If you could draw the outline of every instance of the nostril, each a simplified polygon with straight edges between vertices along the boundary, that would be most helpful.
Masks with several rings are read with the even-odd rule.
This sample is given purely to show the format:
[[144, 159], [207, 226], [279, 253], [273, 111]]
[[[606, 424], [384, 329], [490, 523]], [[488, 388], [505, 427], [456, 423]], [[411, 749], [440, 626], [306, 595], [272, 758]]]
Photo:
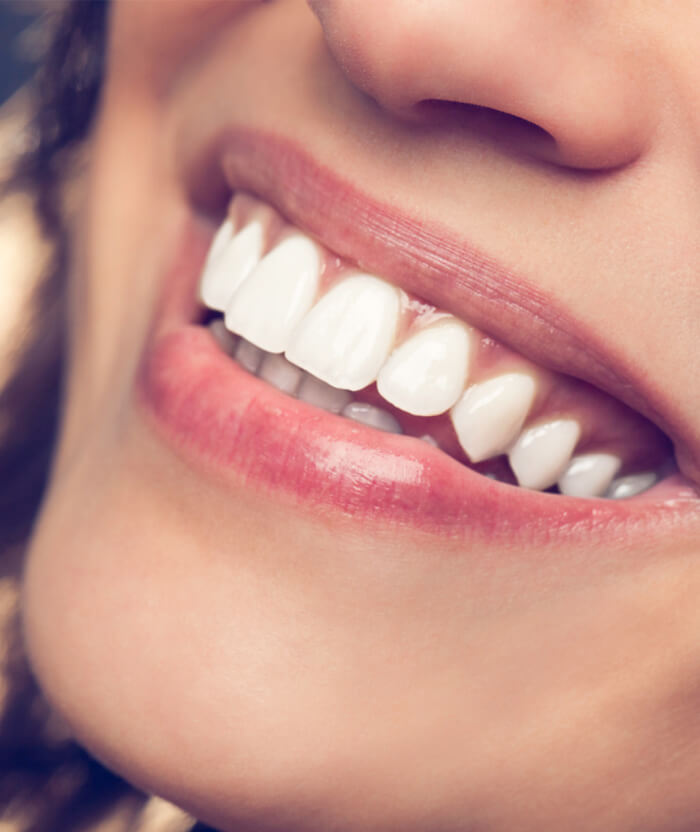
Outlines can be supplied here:
[[439, 99], [425, 99], [415, 104], [413, 110], [413, 116], [420, 122], [442, 126], [455, 126], [464, 128], [491, 141], [502, 142], [511, 145], [519, 145], [529, 153], [534, 153], [538, 156], [550, 156], [556, 149], [556, 142], [552, 135], [539, 125], [513, 114], [496, 109], [471, 103]]

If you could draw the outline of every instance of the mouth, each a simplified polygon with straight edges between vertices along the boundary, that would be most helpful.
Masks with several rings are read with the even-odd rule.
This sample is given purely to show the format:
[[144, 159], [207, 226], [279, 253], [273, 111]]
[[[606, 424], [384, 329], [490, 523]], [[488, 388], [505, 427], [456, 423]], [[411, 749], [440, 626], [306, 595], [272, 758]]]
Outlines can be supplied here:
[[[180, 450], [242, 483], [314, 509], [470, 537], [543, 540], [558, 535], [609, 533], [664, 525], [696, 511], [698, 492], [693, 482], [678, 472], [672, 439], [647, 416], [655, 406], [589, 346], [579, 348], [585, 338], [543, 299], [494, 265], [418, 224], [414, 228], [360, 197], [296, 149], [275, 138], [241, 131], [216, 143], [193, 169], [191, 193], [198, 205], [225, 215], [200, 266], [181, 278], [181, 303], [165, 303], [145, 361], [140, 388], [149, 413]], [[581, 376], [605, 377], [602, 386], [622, 389], [625, 399], [641, 400], [645, 415]], [[420, 236], [430, 242], [419, 259], [414, 254]], [[546, 347], [548, 361], [533, 360]]]

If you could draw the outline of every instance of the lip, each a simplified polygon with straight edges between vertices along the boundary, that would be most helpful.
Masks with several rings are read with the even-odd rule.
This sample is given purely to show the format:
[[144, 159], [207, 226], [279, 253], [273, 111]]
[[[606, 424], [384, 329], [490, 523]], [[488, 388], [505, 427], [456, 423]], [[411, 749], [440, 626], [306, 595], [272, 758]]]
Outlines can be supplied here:
[[233, 190], [248, 190], [276, 207], [291, 223], [315, 236], [330, 250], [486, 332], [540, 366], [585, 380], [630, 406], [655, 423], [673, 441], [679, 466], [696, 482], [700, 480], [700, 438], [689, 414], [629, 357], [616, 351], [599, 333], [586, 326], [556, 298], [545, 293], [524, 276], [513, 272], [448, 228], [415, 219], [365, 193], [285, 137], [248, 128], [229, 127], [183, 160], [184, 178], [192, 200], [207, 211], [219, 210]]
[[385, 526], [409, 527], [454, 538], [523, 545], [577, 539], [589, 542], [598, 537], [626, 540], [631, 536], [672, 528], [696, 501], [683, 493], [681, 478], [672, 478], [641, 497], [626, 501], [582, 500], [533, 492], [491, 481], [418, 439], [374, 431], [286, 396], [245, 371], [221, 351], [205, 327], [182, 324], [159, 334], [147, 353], [139, 387], [148, 414], [159, 433], [181, 453], [217, 477], [231, 478], [237, 484], [295, 504], [317, 516], [343, 515], [357, 522], [377, 520]]
[[[293, 503], [316, 516], [351, 517], [353, 522], [378, 520], [384, 527], [407, 527], [454, 538], [522, 546], [578, 540], [589, 545], [596, 539], [619, 542], [648, 538], [648, 534], [690, 531], [697, 525], [697, 491], [681, 476], [670, 477], [645, 494], [627, 501], [583, 500], [529, 491], [489, 480], [418, 439], [378, 432], [292, 399], [245, 372], [220, 350], [207, 329], [192, 323], [196, 316], [196, 284], [211, 234], [211, 227], [194, 218], [181, 233], [182, 245], [163, 281], [163, 293], [136, 387], [147, 418], [166, 441], [195, 465], [216, 478]], [[218, 165], [225, 163], [237, 186], [249, 189], [271, 202], [291, 220], [315, 234], [342, 255], [357, 237], [353, 225], [323, 221], [314, 199], [342, 202], [339, 195], [357, 201], [344, 184], [339, 192], [335, 175], [314, 166], [302, 153], [280, 140], [243, 131], [227, 137]], [[390, 278], [403, 260], [401, 253], [365, 238], [365, 247], [351, 259]], [[404, 272], [403, 287], [450, 309], [442, 299], [450, 290]], [[513, 277], [505, 275], [503, 287], [481, 292], [480, 315], [517, 291], [532, 299], [533, 291], [512, 286]], [[373, 203], [362, 203], [363, 228], [388, 222], [388, 217], [372, 218]], [[464, 295], [467, 283], [445, 276]], [[535, 343], [542, 318], [535, 318]], [[448, 268], [449, 258], [444, 257], [439, 268]], [[492, 265], [489, 280], [499, 277]], [[214, 172], [205, 170], [199, 184]], [[459, 313], [457, 301], [449, 311]], [[570, 344], [582, 335], [570, 335]]]

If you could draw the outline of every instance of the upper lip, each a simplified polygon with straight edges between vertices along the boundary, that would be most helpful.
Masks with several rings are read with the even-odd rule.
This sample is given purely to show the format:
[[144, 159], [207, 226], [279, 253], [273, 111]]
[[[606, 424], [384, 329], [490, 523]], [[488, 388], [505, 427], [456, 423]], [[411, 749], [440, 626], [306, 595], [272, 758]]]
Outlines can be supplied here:
[[194, 201], [210, 210], [233, 190], [248, 190], [276, 207], [291, 223], [310, 233], [332, 251], [446, 311], [478, 327], [541, 366], [585, 380], [621, 400], [653, 421], [674, 441], [678, 462], [685, 474], [700, 481], [700, 449], [687, 414], [625, 355], [620, 353], [576, 317], [559, 299], [547, 294], [522, 275], [513, 272], [446, 227], [417, 220], [363, 192], [289, 140], [276, 134], [232, 126], [218, 135], [185, 164], [185, 181]]

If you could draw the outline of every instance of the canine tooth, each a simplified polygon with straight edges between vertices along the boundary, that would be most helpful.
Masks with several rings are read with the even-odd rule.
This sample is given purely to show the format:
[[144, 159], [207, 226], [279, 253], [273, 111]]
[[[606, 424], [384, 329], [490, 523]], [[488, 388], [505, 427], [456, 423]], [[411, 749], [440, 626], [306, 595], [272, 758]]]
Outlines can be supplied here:
[[553, 421], [533, 426], [522, 433], [509, 452], [510, 465], [520, 485], [529, 489], [543, 490], [555, 484], [567, 466], [580, 435], [580, 427], [578, 421], [571, 419], [558, 419]]
[[472, 462], [476, 463], [503, 453], [518, 435], [532, 406], [536, 390], [535, 380], [529, 374], [513, 372], [496, 376], [469, 387], [451, 411], [452, 422], [461, 446]]
[[294, 395], [303, 376], [303, 372], [297, 367], [288, 362], [282, 355], [276, 354], [266, 356], [263, 360], [257, 374], [259, 378], [263, 379], [279, 390], [290, 395]]
[[411, 336], [396, 349], [382, 367], [377, 378], [378, 391], [383, 398], [401, 410], [417, 416], [434, 416], [445, 412], [454, 404], [463, 392], [467, 375], [471, 342], [469, 329], [455, 318], [447, 318]]
[[361, 389], [373, 382], [390, 352], [394, 340], [400, 313], [400, 295], [398, 290], [384, 281], [371, 275], [357, 275], [346, 279], [334, 286], [311, 310], [302, 321], [292, 337], [286, 352], [288, 359], [319, 379], [335, 387], [353, 391]]
[[245, 369], [252, 374], [257, 374], [259, 368], [265, 355], [265, 352], [246, 340], [241, 338], [236, 349], [235, 356], [236, 361]]
[[343, 409], [342, 415], [350, 419], [368, 426], [387, 432], [401, 434], [403, 432], [399, 423], [392, 415], [381, 409], [369, 404], [358, 402], [352, 402]]
[[658, 480], [658, 475], [654, 472], [645, 472], [626, 476], [614, 480], [606, 492], [605, 496], [611, 499], [623, 499], [635, 496], [651, 488]]
[[209, 308], [220, 311], [224, 311], [233, 294], [258, 263], [262, 255], [264, 236], [263, 222], [261, 218], [254, 218], [240, 230], [219, 246], [216, 238], [212, 247], [211, 258], [207, 262], [200, 283], [200, 296], [203, 303]]
[[352, 396], [348, 391], [339, 389], [331, 386], [306, 373], [297, 392], [297, 398], [307, 403], [336, 414], [341, 412], [352, 400]]
[[216, 318], [209, 323], [208, 327], [214, 338], [223, 351], [230, 356], [234, 356], [238, 342], [238, 338], [227, 330], [222, 318]]
[[318, 289], [321, 261], [318, 246], [304, 234], [296, 233], [285, 238], [262, 259], [233, 296], [226, 310], [226, 326], [268, 352], [281, 353], [285, 351], [292, 333], [297, 325], [312, 306]]
[[621, 466], [621, 459], [614, 454], [602, 453], [591, 453], [573, 457], [562, 476], [558, 482], [559, 489], [562, 494], [575, 497], [598, 497], [604, 495]]

